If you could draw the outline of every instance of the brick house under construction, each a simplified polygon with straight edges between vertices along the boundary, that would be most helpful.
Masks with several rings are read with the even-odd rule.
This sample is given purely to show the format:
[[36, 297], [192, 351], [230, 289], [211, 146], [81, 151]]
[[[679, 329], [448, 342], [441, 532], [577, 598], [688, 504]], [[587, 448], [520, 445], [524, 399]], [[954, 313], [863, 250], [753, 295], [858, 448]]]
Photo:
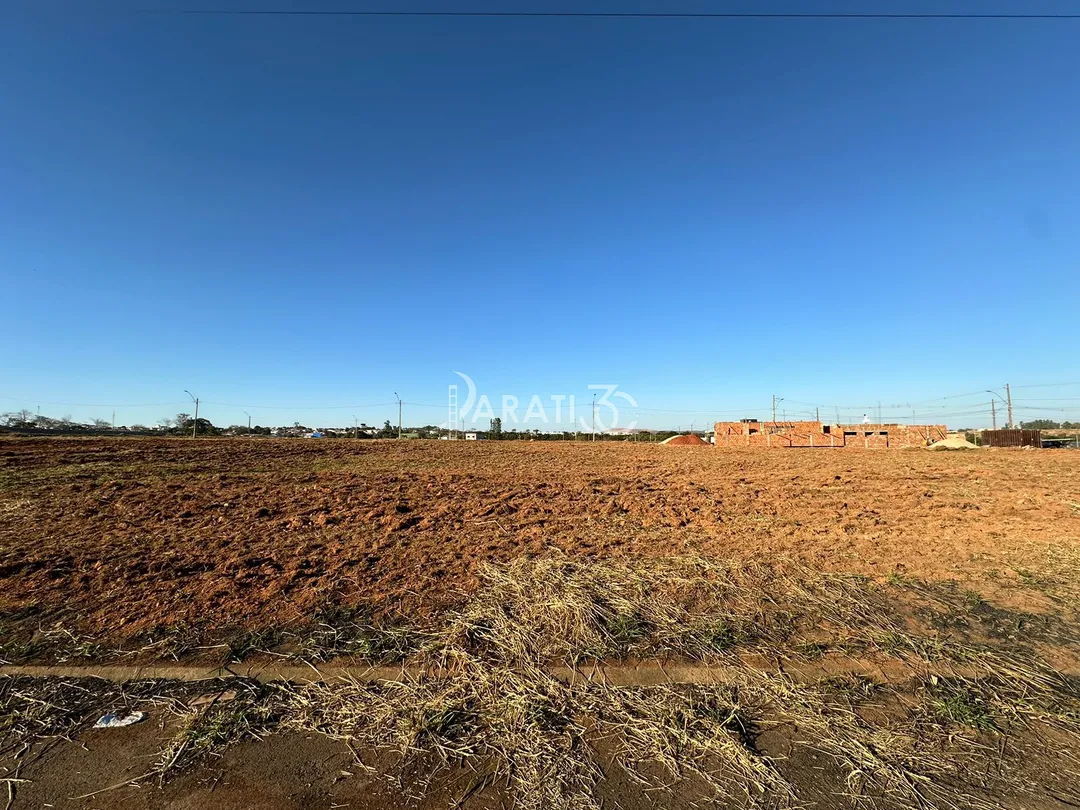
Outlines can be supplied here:
[[737, 422], [715, 422], [715, 446], [722, 447], [759, 446], [764, 447], [886, 448], [925, 446], [945, 438], [947, 433], [946, 425], [858, 424], [826, 424], [816, 421], [770, 422], [745, 420]]

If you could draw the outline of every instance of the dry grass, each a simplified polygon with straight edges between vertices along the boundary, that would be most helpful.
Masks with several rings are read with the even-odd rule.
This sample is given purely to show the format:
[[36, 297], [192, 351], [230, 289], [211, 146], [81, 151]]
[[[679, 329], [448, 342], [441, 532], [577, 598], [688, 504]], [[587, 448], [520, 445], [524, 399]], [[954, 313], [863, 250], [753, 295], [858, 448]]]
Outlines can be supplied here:
[[[784, 802], [795, 799], [794, 792], [770, 760], [755, 750], [753, 740], [756, 712], [746, 702], [746, 690], [733, 686], [670, 686], [639, 688], [594, 685], [582, 695], [584, 710], [599, 719], [597, 728], [614, 742], [617, 759], [630, 774], [649, 787], [665, 787], [666, 780], [681, 780], [692, 774], [703, 784], [710, 786], [718, 797], [739, 797], [751, 804], [763, 801]], [[664, 776], [658, 779], [652, 772], [657, 764]]]
[[847, 643], [855, 630], [901, 631], [903, 627], [891, 606], [864, 577], [823, 574], [793, 564], [721, 563], [695, 558], [669, 558], [635, 562], [594, 563], [562, 557], [520, 560], [501, 566], [486, 565], [481, 572], [482, 586], [449, 628], [449, 643], [503, 660], [539, 664], [557, 661], [571, 665], [588, 660], [669, 655], [705, 660], [743, 648], [789, 647], [799, 632], [832, 630], [834, 643]]
[[303, 731], [318, 731], [362, 745], [396, 751], [404, 769], [419, 764], [469, 764], [482, 771], [484, 779], [504, 779], [513, 785], [522, 807], [551, 808], [593, 807], [587, 800], [598, 775], [587, 758], [582, 742], [583, 728], [574, 720], [577, 712], [567, 688], [538, 668], [504, 666], [487, 661], [458, 648], [442, 647], [438, 666], [449, 667], [450, 674], [439, 678], [418, 678], [382, 684], [314, 684], [303, 688], [286, 690], [282, 697], [282, 726]]
[[385, 619], [374, 619], [366, 611], [334, 605], [321, 610], [317, 615], [314, 626], [299, 633], [299, 659], [310, 661], [323, 662], [339, 656], [349, 656], [376, 664], [387, 664], [400, 662], [421, 649], [429, 640], [426, 634], [401, 622], [392, 622]]
[[850, 798], [884, 798], [906, 807], [971, 809], [996, 806], [969, 794], [958, 793], [956, 787], [942, 785], [941, 778], [960, 778], [981, 751], [977, 743], [961, 745], [946, 733], [931, 734], [915, 715], [872, 723], [866, 722], [855, 710], [835, 705], [827, 691], [817, 686], [805, 686], [785, 677], [755, 673], [748, 676], [747, 692], [755, 697], [761, 707], [771, 715], [786, 721], [796, 729], [796, 743], [815, 749], [829, 756], [844, 771], [846, 784], [842, 793]]
[[30, 741], [66, 737], [75, 731], [89, 709], [101, 698], [84, 685], [77, 682], [58, 679], [43, 681], [11, 677], [0, 679], [0, 754], [10, 755], [26, 747]]
[[[439, 676], [387, 685], [316, 685], [286, 692], [282, 720], [288, 728], [319, 731], [366, 746], [392, 747], [407, 762], [466, 763], [506, 781], [521, 807], [595, 808], [596, 769], [588, 741], [602, 737], [613, 743], [617, 761], [633, 776], [653, 787], [666, 787], [692, 774], [719, 799], [747, 805], [796, 805], [797, 794], [771, 759], [755, 749], [753, 729], [756, 725], [781, 722], [798, 729], [799, 742], [825, 753], [842, 769], [850, 797], [884, 798], [909, 806], [951, 808], [988, 806], [986, 800], [957, 788], [972, 764], [993, 751], [975, 737], [956, 733], [957, 724], [985, 732], [1003, 732], [1010, 723], [1044, 722], [1076, 731], [1077, 691], [1074, 684], [1034, 658], [913, 633], [886, 590], [864, 578], [822, 574], [793, 566], [725, 566], [696, 559], [597, 565], [556, 557], [485, 568], [479, 594], [439, 632], [422, 657]], [[869, 723], [852, 706], [894, 691], [853, 677], [840, 691], [835, 680], [810, 685], [742, 663], [747, 652], [799, 659], [807, 637], [825, 638], [824, 647], [840, 646], [969, 673], [968, 680], [929, 681], [893, 719]], [[582, 680], [564, 684], [550, 674], [549, 664], [656, 653], [723, 661], [738, 673], [732, 684], [710, 686], [619, 687]]]
[[[255, 738], [277, 729], [324, 733], [363, 750], [396, 751], [402, 773], [438, 775], [448, 765], [473, 769], [476, 785], [497, 782], [513, 792], [516, 808], [599, 809], [596, 745], [602, 743], [622, 768], [651, 792], [691, 780], [715, 801], [734, 806], [797, 806], [802, 798], [781, 765], [755, 744], [761, 729], [788, 727], [795, 744], [824, 753], [842, 775], [840, 793], [854, 799], [941, 810], [990, 807], [986, 794], [1003, 785], [1028, 791], [1006, 768], [987, 776], [999, 748], [993, 741], [1019, 727], [1048, 725], [1080, 739], [1080, 688], [1027, 650], [970, 643], [913, 618], [911, 599], [934, 602], [934, 610], [986, 612], [982, 600], [915, 582], [876, 583], [863, 577], [825, 574], [792, 564], [729, 564], [697, 558], [595, 564], [557, 556], [483, 568], [483, 585], [464, 608], [424, 634], [351, 616], [323, 616], [321, 636], [310, 642], [308, 653], [362, 652], [374, 660], [408, 659], [416, 676], [385, 683], [335, 682], [303, 686], [243, 687], [233, 699], [192, 709], [175, 702], [182, 729], [147, 775], [162, 778], [241, 739]], [[712, 685], [619, 686], [584, 678], [558, 679], [552, 665], [579, 665], [582, 661], [657, 656], [723, 663], [730, 680]], [[784, 666], [840, 650], [864, 658], [907, 662], [913, 682], [891, 685], [854, 675], [809, 682], [785, 674]], [[39, 705], [17, 692], [8, 701], [18, 737], [71, 732], [81, 720], [45, 697]], [[763, 658], [781, 665], [762, 668]]]

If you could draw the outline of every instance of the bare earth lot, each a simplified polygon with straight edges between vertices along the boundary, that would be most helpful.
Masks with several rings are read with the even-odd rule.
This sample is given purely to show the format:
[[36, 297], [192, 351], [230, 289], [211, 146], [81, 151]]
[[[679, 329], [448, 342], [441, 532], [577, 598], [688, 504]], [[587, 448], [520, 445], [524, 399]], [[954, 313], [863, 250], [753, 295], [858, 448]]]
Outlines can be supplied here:
[[[962, 810], [1064, 810], [1080, 803], [1080, 454], [1067, 451], [904, 451], [744, 450], [605, 443], [0, 438], [0, 802], [11, 808], [301, 808], [587, 810], [720, 807]], [[89, 728], [102, 713], [146, 712], [141, 724], [99, 732]], [[135, 665], [172, 666], [114, 682]], [[209, 668], [221, 679], [195, 682]]]
[[1080, 547], [1080, 458], [1068, 452], [784, 451], [728, 452], [705, 448], [620, 444], [412, 442], [31, 439], [0, 441], [0, 614], [53, 614], [93, 635], [121, 640], [154, 627], [193, 625], [257, 627], [298, 621], [329, 601], [422, 615], [461, 601], [474, 587], [478, 563], [561, 551], [594, 559], [692, 554], [749, 558], [785, 554], [830, 570], [952, 578], [995, 590], [1018, 583], [1018, 574], [1047, 564], [1047, 555]]

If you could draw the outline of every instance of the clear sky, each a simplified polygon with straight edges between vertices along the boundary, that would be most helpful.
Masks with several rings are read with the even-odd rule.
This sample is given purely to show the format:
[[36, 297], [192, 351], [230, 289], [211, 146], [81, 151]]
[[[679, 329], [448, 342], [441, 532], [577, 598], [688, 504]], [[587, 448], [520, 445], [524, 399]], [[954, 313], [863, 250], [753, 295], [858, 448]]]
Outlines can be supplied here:
[[[246, 422], [335, 425], [396, 419], [395, 392], [407, 401], [406, 424], [443, 422], [447, 387], [464, 371], [488, 397], [571, 394], [588, 403], [591, 384], [611, 384], [635, 397], [639, 424], [666, 426], [767, 414], [772, 393], [788, 416], [839, 403], [846, 418], [882, 401], [884, 417], [987, 424], [990, 395], [938, 400], [995, 386], [1080, 382], [1080, 20], [808, 20], [203, 16], [130, 12], [191, 2], [70, 3], [0, 0], [0, 263], [5, 341], [0, 368], [0, 410], [41, 407], [42, 413], [149, 423], [183, 408], [188, 388], [208, 403], [201, 412], [217, 424]], [[1080, 385], [1024, 389], [1021, 417], [1080, 418]], [[824, 3], [808, 0], [769, 10], [972, 11], [976, 3]], [[417, 0], [414, 9], [578, 9], [582, 4]], [[979, 11], [1077, 11], [1074, 3], [984, 2]], [[763, 10], [763, 4], [686, 1], [683, 10]], [[672, 4], [594, 2], [592, 10], [672, 10]], [[290, 8], [280, 0], [219, 3], [217, 8]]]

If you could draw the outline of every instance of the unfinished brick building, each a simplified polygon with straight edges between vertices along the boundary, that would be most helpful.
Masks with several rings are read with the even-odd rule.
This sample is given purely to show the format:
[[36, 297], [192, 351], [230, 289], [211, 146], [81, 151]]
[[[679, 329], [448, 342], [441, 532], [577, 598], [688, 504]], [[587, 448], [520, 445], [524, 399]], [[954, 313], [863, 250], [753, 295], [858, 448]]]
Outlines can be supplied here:
[[825, 424], [817, 421], [763, 422], [745, 420], [738, 422], [715, 422], [715, 446], [720, 447], [740, 447], [745, 446], [803, 448], [893, 448], [923, 446], [945, 438], [947, 433], [946, 425], [858, 424]]

